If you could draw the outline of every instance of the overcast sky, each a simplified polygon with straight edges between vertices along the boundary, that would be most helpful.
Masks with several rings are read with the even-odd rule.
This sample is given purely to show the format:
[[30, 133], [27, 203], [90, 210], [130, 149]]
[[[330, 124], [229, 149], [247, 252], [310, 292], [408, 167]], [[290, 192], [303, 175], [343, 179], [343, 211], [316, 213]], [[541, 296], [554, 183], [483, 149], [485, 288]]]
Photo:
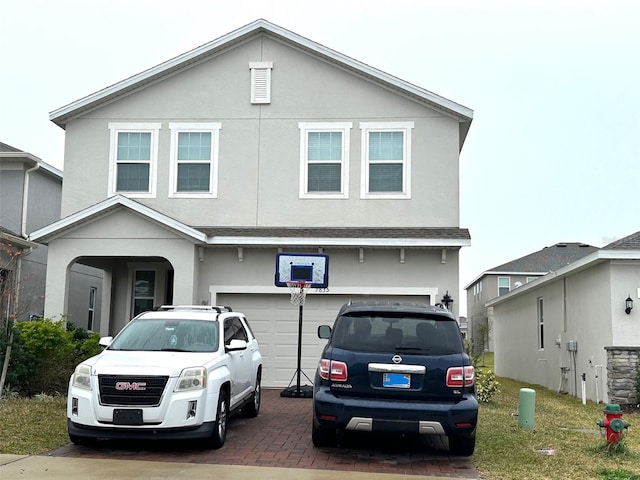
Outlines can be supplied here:
[[[598, 247], [640, 230], [640, 0], [538, 0], [532, 1], [433, 0], [249, 1], [179, 0], [0, 0], [0, 141], [33, 154], [63, 171], [64, 131], [49, 121], [49, 112], [210, 41], [259, 18], [264, 19], [474, 110], [474, 119], [461, 155], [461, 227], [470, 228], [473, 246], [462, 249], [460, 273], [462, 288], [485, 270], [559, 242], [584, 242]], [[463, 292], [452, 293], [458, 302]]]

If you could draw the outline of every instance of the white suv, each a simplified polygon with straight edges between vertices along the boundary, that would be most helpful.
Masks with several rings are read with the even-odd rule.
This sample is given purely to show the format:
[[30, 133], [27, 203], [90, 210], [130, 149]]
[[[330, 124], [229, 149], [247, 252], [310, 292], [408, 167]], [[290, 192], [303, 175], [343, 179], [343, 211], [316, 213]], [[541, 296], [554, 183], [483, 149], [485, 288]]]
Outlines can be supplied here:
[[257, 341], [244, 315], [227, 307], [197, 306], [164, 306], [139, 315], [127, 324], [115, 338], [105, 337], [99, 341], [106, 349], [77, 366], [70, 380], [67, 405], [67, 418], [69, 437], [73, 443], [99, 439], [208, 439], [211, 448], [219, 448], [225, 443], [228, 416], [240, 409], [246, 417], [255, 417], [259, 413], [262, 360]]

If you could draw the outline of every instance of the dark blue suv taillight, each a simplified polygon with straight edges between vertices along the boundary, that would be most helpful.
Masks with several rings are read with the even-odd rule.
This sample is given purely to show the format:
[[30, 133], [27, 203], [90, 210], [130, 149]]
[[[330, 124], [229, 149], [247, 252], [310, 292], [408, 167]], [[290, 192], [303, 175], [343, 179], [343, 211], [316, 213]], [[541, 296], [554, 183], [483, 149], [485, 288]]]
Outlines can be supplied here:
[[338, 361], [334, 361], [324, 358], [320, 360], [319, 369], [318, 371], [321, 378], [325, 380], [340, 382], [346, 382], [348, 378], [348, 372], [346, 363]]
[[447, 387], [455, 388], [470, 387], [474, 386], [475, 378], [475, 370], [473, 366], [466, 366], [462, 367], [452, 367], [447, 370], [446, 379], [446, 383]]

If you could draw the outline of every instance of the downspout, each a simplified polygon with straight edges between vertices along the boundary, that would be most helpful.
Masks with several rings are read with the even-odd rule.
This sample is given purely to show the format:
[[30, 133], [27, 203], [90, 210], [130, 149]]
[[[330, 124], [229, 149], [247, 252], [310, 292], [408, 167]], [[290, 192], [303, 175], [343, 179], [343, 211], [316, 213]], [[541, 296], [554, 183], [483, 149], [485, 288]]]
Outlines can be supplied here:
[[26, 226], [27, 226], [28, 199], [29, 187], [29, 183], [30, 173], [37, 171], [40, 167], [40, 162], [36, 162], [35, 166], [25, 171], [23, 190], [22, 214], [21, 219], [21, 234], [23, 238], [27, 238]]
[[[27, 227], [28, 200], [29, 182], [30, 174], [40, 168], [40, 162], [36, 162], [35, 166], [25, 171], [23, 187], [23, 195], [21, 221], [21, 234], [22, 238], [28, 238], [28, 235], [26, 231]], [[21, 278], [22, 256], [29, 255], [33, 250], [32, 246], [26, 251], [23, 250], [24, 254], [19, 257], [16, 268], [16, 282], [19, 282]], [[16, 288], [15, 292], [14, 305], [19, 306], [19, 300], [20, 288]], [[19, 286], [19, 283], [15, 284]]]

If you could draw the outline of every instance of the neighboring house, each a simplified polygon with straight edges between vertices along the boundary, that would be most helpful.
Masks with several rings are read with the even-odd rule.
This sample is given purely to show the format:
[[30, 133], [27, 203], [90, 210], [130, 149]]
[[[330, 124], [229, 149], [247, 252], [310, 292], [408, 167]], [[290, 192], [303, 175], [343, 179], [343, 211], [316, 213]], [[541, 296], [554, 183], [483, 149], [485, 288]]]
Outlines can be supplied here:
[[[593, 252], [534, 281], [486, 303], [493, 323], [495, 346], [495, 371], [499, 375], [541, 385], [550, 389], [581, 396], [583, 374], [586, 396], [589, 400], [619, 403], [634, 403], [640, 401], [636, 396], [636, 391], [640, 346], [640, 231]], [[634, 304], [627, 310], [627, 299]]]
[[351, 299], [376, 298], [411, 300], [437, 304], [446, 291], [457, 291], [459, 283], [459, 248], [470, 245], [469, 231], [459, 225], [459, 155], [472, 120], [472, 110], [360, 62], [264, 20], [258, 20], [213, 41], [52, 112], [49, 118], [66, 131], [62, 219], [33, 233], [30, 239], [50, 245], [45, 313], [56, 316], [67, 311], [66, 271], [74, 262], [103, 268], [105, 280], [101, 330], [104, 335], [117, 333], [134, 314], [161, 304], [225, 304], [247, 314], [260, 342], [265, 364], [264, 386], [287, 386], [296, 370], [298, 309], [289, 303], [289, 290], [274, 286], [277, 253], [323, 253], [329, 256], [329, 290], [310, 292], [304, 306], [302, 369], [314, 373], [323, 344], [316, 336], [317, 324], [332, 323], [340, 306]]
[[[45, 300], [45, 282], [47, 263], [47, 247], [27, 240], [29, 233], [60, 219], [61, 200], [63, 175], [61, 171], [30, 154], [0, 142], [0, 246], [0, 287], [4, 303], [1, 318], [12, 313], [19, 321], [43, 316]], [[101, 293], [102, 271], [75, 264], [68, 273], [69, 303], [65, 312], [67, 320], [83, 328], [99, 328], [99, 297]], [[92, 295], [96, 302], [91, 304]], [[96, 313], [92, 319], [92, 310]]]
[[[23, 266], [30, 260], [29, 256], [38, 245], [28, 241], [14, 232], [0, 226], [0, 326], [3, 326], [6, 319], [13, 318], [24, 320], [39, 316], [36, 312], [40, 306], [37, 302], [37, 296], [32, 293], [44, 291], [44, 277], [33, 280], [31, 274], [27, 273], [28, 282], [19, 280], [25, 278], [22, 274]], [[28, 263], [25, 271], [34, 265]]]
[[485, 305], [488, 300], [508, 293], [513, 289], [520, 287], [550, 272], [555, 271], [597, 250], [597, 247], [579, 243], [558, 243], [538, 251], [495, 267], [484, 272], [463, 288], [467, 291], [467, 307], [468, 337], [476, 351], [486, 350], [493, 351], [494, 347], [492, 326], [489, 321]]

